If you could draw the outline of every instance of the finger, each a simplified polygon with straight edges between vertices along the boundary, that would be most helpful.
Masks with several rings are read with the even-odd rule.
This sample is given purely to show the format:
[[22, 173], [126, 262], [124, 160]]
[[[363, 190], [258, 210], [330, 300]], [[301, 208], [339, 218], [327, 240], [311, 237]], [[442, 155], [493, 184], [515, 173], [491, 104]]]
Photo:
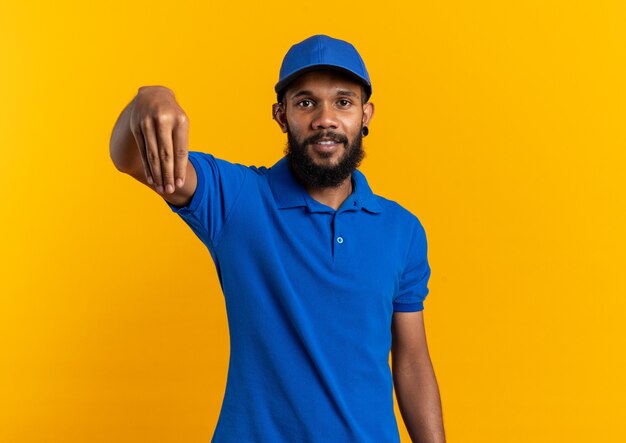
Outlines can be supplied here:
[[179, 188], [183, 186], [185, 179], [188, 157], [188, 143], [189, 125], [187, 117], [183, 115], [183, 116], [179, 118], [177, 126], [174, 129], [173, 135], [174, 147], [174, 163], [175, 172], [174, 170], [176, 184]]
[[171, 193], [175, 191], [174, 182], [174, 165], [173, 152], [172, 129], [172, 125], [164, 121], [160, 121], [156, 131], [158, 144], [159, 154], [161, 166], [161, 173], [163, 181], [163, 185], [166, 193]]
[[145, 141], [142, 132], [140, 128], [131, 128], [131, 131], [134, 137], [139, 150], [146, 178], [149, 184], [153, 185], [154, 183], [146, 155], [146, 150]]
[[152, 174], [152, 176], [156, 184], [156, 191], [163, 194], [163, 183], [161, 175], [161, 166], [158, 149], [157, 138], [155, 133], [154, 124], [150, 118], [147, 118], [141, 122], [141, 127], [144, 139], [146, 143], [146, 155]]

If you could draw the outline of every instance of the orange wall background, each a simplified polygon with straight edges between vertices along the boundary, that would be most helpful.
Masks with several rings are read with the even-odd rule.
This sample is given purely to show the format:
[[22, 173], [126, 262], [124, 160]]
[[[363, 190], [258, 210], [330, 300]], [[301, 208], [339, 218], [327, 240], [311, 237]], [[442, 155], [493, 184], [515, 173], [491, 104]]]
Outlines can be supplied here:
[[[291, 45], [313, 34], [324, 33], [353, 42], [364, 58], [372, 78], [376, 108], [362, 168], [375, 192], [401, 203], [420, 218], [428, 235], [432, 275], [424, 312], [430, 351], [440, 387], [448, 442], [626, 442], [626, 358], [626, 232], [625, 152], [626, 2], [499, 1], [294, 3], [161, 1], [60, 2], [3, 2], [0, 7], [0, 129], [2, 133], [0, 295], [0, 441], [9, 443], [132, 442], [210, 442], [225, 388], [229, 346], [224, 302], [209, 252], [156, 193], [116, 170], [109, 157], [109, 136], [119, 114], [141, 85], [162, 84], [172, 88], [191, 121], [190, 148], [249, 165], [272, 165], [282, 154], [286, 139], [270, 116], [281, 59]], [[410, 442], [396, 405], [403, 442]]]

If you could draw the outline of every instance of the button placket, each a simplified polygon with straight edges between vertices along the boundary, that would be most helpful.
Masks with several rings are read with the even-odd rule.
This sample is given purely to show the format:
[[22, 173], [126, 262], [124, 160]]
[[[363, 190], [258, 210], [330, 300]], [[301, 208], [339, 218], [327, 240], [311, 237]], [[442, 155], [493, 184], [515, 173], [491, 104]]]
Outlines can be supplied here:
[[338, 210], [333, 214], [332, 225], [333, 262], [344, 259], [346, 256], [349, 248], [348, 245], [349, 238], [345, 237], [350, 235], [346, 229], [346, 224], [350, 218], [350, 214], [355, 214], [353, 213], [359, 209], [356, 199], [351, 201], [346, 201], [339, 210]]
[[345, 243], [346, 239], [342, 221], [344, 217], [342, 217], [340, 212], [336, 212], [333, 217], [333, 260], [336, 261], [340, 257], [344, 255]]

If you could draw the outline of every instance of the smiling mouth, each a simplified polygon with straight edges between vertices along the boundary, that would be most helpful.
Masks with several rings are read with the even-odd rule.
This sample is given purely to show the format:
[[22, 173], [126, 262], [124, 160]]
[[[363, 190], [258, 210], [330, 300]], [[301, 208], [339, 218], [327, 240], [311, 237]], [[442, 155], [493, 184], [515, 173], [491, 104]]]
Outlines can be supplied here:
[[311, 144], [315, 150], [321, 153], [330, 153], [338, 149], [342, 144], [341, 142], [334, 140], [322, 140]]
[[336, 140], [321, 140], [319, 141], [318, 141], [314, 144], [324, 145], [329, 145], [336, 144], [340, 143]]

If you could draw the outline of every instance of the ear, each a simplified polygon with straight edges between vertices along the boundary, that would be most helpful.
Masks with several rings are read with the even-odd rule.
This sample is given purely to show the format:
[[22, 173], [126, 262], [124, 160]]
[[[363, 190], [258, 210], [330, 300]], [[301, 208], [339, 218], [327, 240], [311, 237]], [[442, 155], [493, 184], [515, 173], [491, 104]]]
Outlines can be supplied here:
[[370, 102], [368, 102], [363, 105], [363, 115], [362, 120], [363, 126], [369, 126], [369, 125], [374, 113], [374, 103]]
[[281, 129], [283, 133], [287, 133], [287, 128], [288, 126], [285, 111], [285, 106], [281, 103], [276, 103], [272, 105], [272, 115], [273, 119], [277, 122]]

